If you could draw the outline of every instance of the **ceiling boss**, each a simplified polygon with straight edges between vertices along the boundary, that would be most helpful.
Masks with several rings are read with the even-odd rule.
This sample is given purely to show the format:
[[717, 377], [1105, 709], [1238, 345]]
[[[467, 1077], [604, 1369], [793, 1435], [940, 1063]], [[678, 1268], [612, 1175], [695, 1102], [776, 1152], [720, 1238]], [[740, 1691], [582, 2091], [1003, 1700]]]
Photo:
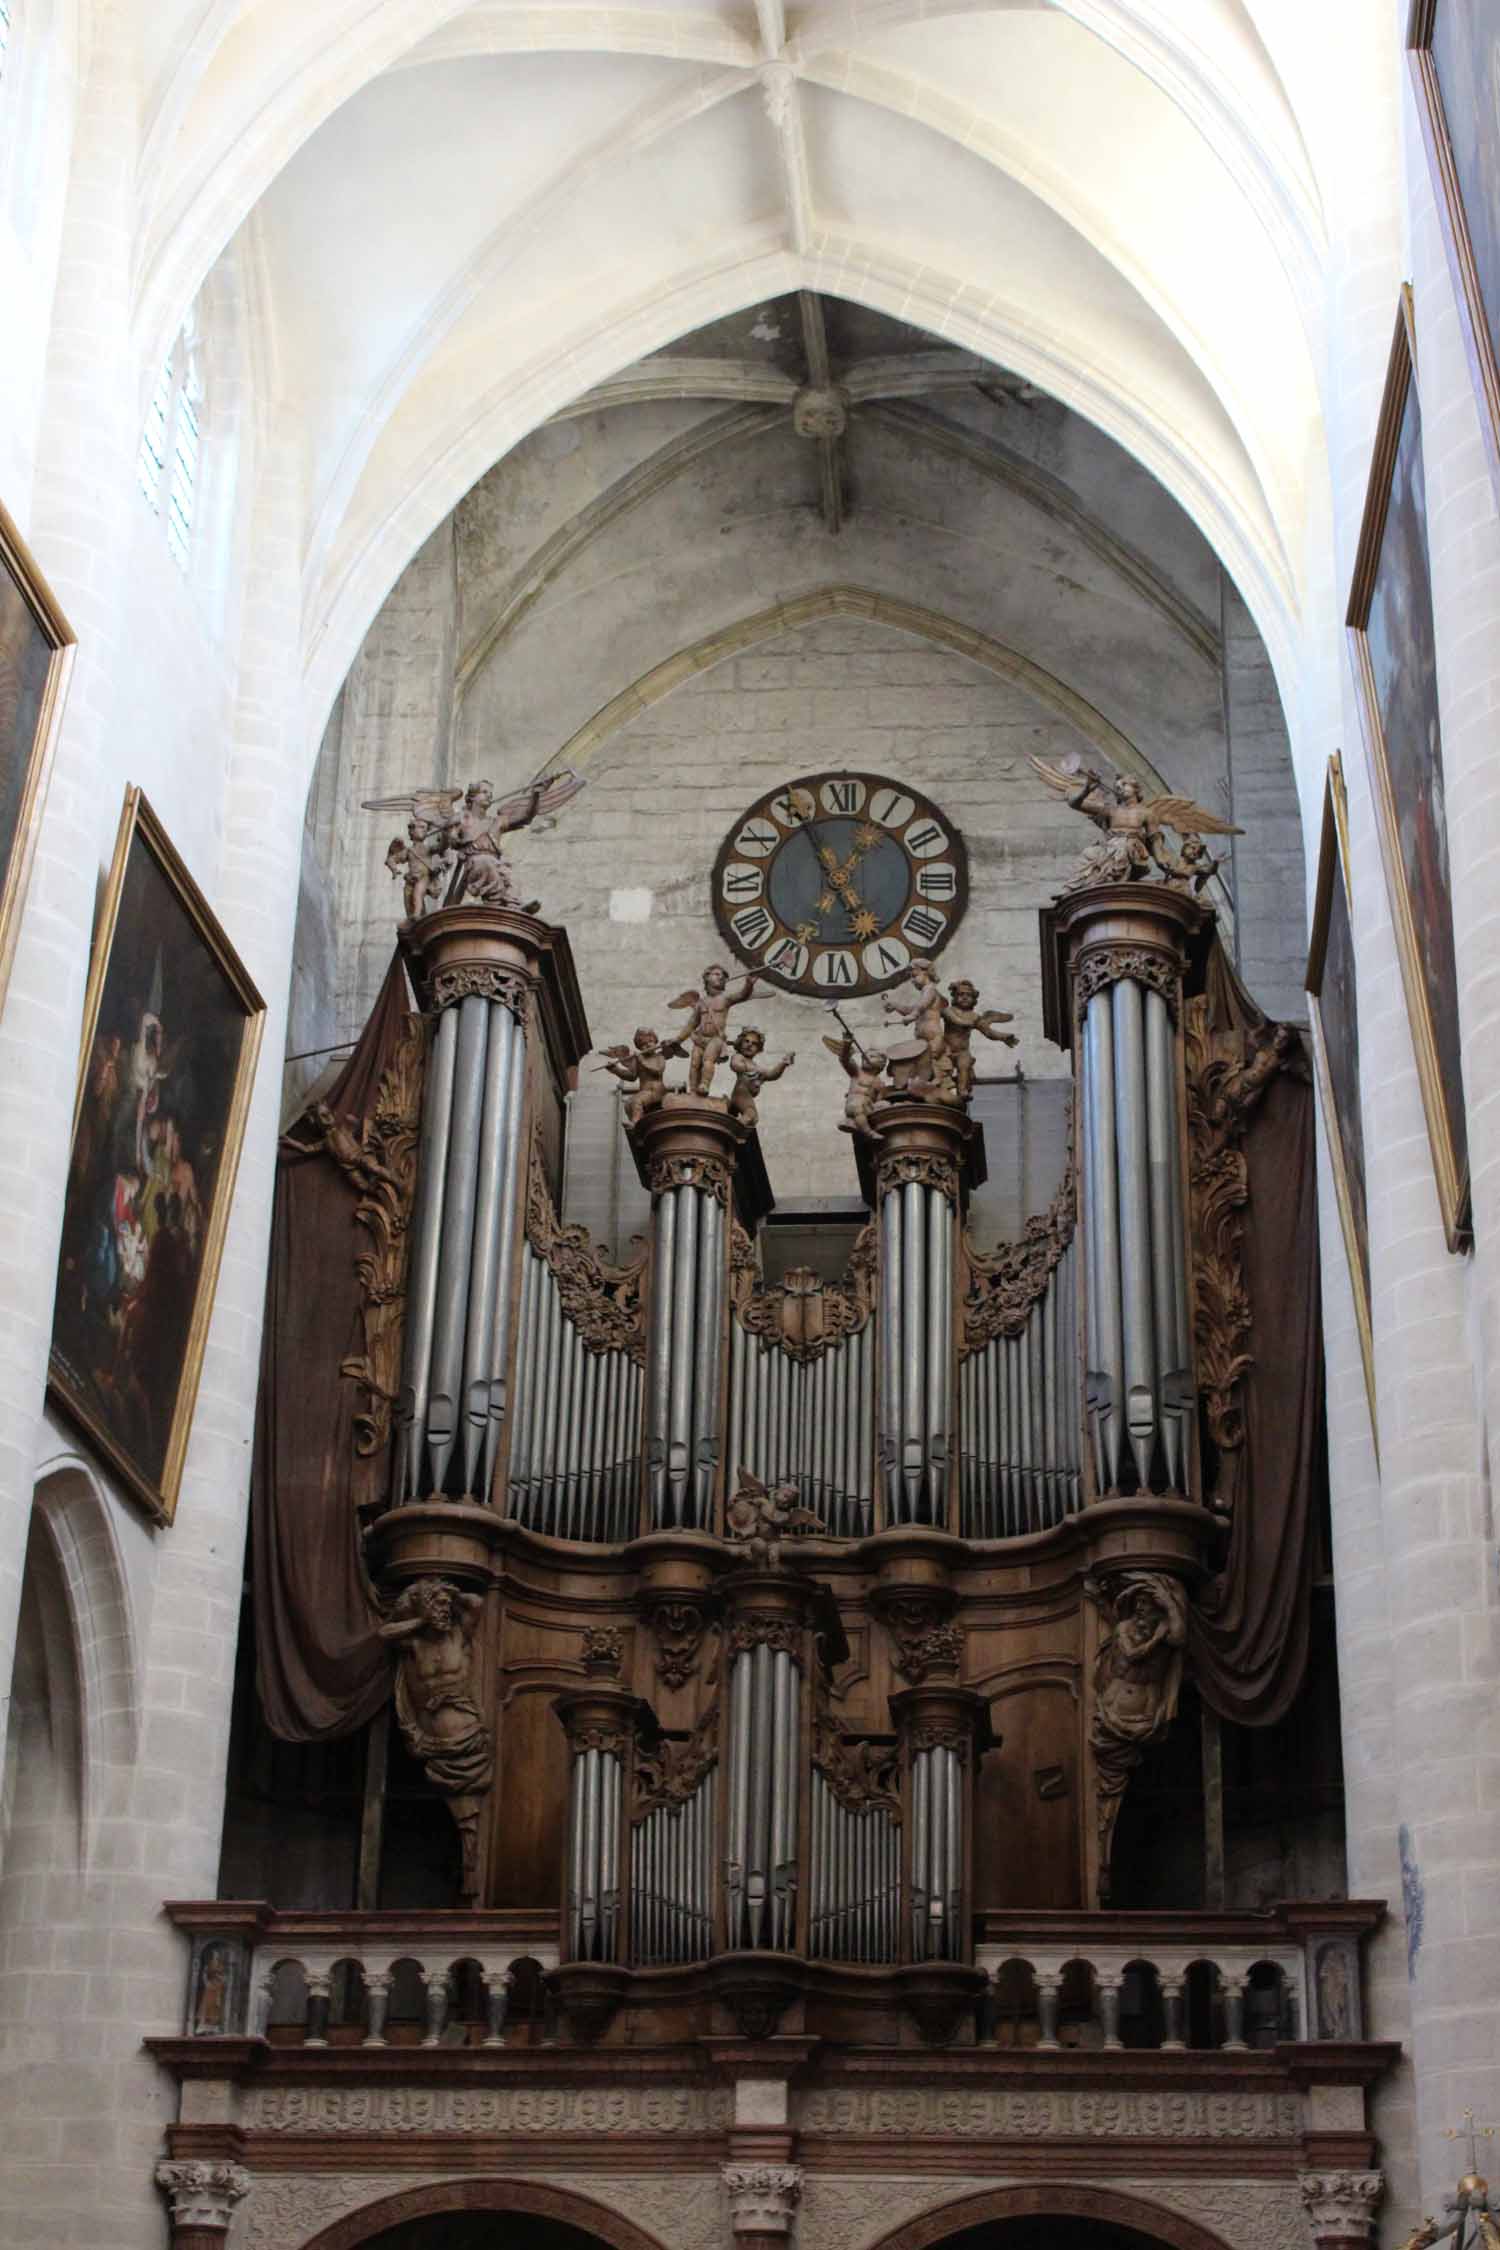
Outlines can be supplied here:
[[967, 855], [956, 828], [928, 799], [909, 787], [866, 774], [834, 772], [792, 782], [759, 799], [730, 833], [719, 853], [713, 877], [714, 913], [727, 943], [743, 961], [788, 991], [825, 998], [884, 990], [904, 977], [913, 958], [934, 955], [954, 933], [968, 901]]

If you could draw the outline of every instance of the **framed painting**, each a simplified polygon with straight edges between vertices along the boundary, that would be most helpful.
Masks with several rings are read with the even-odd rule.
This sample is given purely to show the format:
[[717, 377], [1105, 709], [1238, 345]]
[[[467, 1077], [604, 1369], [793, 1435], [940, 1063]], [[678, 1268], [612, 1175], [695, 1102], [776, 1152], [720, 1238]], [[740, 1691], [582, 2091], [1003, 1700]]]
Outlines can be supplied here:
[[1337, 1204], [1352, 1287], [1372, 1429], [1376, 1427], [1367, 1190], [1360, 1096], [1359, 1038], [1346, 807], [1341, 761], [1336, 753], [1330, 761], [1326, 785], [1316, 891], [1306, 980], [1314, 1038], [1317, 1086], [1325, 1123]]
[[49, 1369], [51, 1392], [125, 1485], [160, 1521], [171, 1523], [175, 1509], [261, 1033], [265, 1006], [145, 798], [133, 787], [126, 798], [100, 914], [87, 990]]
[[0, 505], [0, 1001], [3, 1005], [75, 648], [75, 638], [11, 518]]
[[1413, 0], [1407, 35], [1427, 155], [1488, 450], [1491, 475], [1500, 498], [1500, 18], [1490, 0]]
[[1469, 1175], [1435, 641], [1410, 290], [1403, 287], [1382, 404], [1346, 622], [1385, 875], [1445, 1233], [1451, 1250], [1465, 1249], [1469, 1241]]

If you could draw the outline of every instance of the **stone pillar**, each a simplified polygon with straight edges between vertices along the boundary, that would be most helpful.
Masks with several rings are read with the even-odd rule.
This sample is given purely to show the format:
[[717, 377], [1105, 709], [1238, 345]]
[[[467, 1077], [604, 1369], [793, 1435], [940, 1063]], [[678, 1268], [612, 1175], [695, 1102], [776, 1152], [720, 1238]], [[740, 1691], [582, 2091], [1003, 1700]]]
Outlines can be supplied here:
[[729, 2203], [731, 2250], [788, 2250], [802, 2185], [802, 2169], [794, 2164], [750, 2163], [727, 2163], [721, 2171]]
[[1337, 2170], [1299, 2174], [1299, 2186], [1306, 2207], [1314, 2250], [1369, 2250], [1376, 2211], [1384, 2191], [1384, 2175], [1378, 2171]]
[[237, 2163], [202, 2159], [165, 2160], [157, 2164], [154, 2178], [168, 2200], [171, 2218], [171, 2250], [222, 2250], [236, 2205], [251, 2191], [251, 2174]]

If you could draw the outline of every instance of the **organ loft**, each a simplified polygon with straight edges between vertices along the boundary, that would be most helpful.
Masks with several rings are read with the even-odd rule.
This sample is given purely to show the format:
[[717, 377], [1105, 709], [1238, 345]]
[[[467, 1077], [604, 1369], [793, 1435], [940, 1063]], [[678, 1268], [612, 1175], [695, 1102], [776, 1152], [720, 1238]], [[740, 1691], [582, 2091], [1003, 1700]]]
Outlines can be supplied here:
[[[958, 829], [908, 788], [872, 776], [812, 775], [771, 795], [729, 836], [714, 877], [725, 959], [594, 1046], [566, 932], [517, 891], [501, 837], [561, 815], [580, 782], [565, 772], [496, 807], [486, 787], [415, 795], [389, 860], [406, 906], [390, 976], [352, 1057], [282, 1138], [223, 1896], [170, 1903], [188, 1972], [182, 2034], [151, 2043], [182, 2089], [165, 2173], [275, 2212], [278, 2183], [327, 2172], [332, 2243], [344, 2174], [402, 2183], [517, 2169], [582, 2186], [673, 2240], [673, 2208], [715, 2197], [726, 2245], [838, 2250], [852, 2208], [888, 2201], [893, 2243], [935, 2191], [1067, 2179], [1079, 2225], [1126, 2246], [1141, 2210], [1215, 2211], [1230, 2242], [1361, 2240], [1380, 2184], [1366, 2101], [1396, 2053], [1365, 2036], [1361, 1952], [1385, 1908], [1344, 1895], [1325, 1528], [1310, 1076], [1300, 1035], [1264, 1016], [1221, 942], [1223, 820], [1123, 776], [1041, 767], [1042, 779], [1100, 832], [1036, 928], [1036, 975], [1063, 1099], [1035, 1101], [1010, 994], [943, 977], [941, 957], [973, 883]], [[769, 1053], [754, 1016], [770, 988], [793, 994], [848, 1086], [827, 1110], [859, 1199], [784, 1261], [758, 1128], [799, 1057]], [[601, 1243], [566, 1208], [571, 1122], [588, 1081], [611, 1092], [645, 1222], [633, 1241]], [[178, 2246], [200, 2245], [190, 2192], [174, 2190]]]

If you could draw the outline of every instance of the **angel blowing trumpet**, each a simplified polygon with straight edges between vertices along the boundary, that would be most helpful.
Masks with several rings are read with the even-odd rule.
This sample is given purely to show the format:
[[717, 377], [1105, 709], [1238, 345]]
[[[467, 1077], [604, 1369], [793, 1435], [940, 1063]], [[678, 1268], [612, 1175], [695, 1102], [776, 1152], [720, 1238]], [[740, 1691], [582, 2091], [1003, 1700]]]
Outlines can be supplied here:
[[[440, 906], [454, 906], [467, 897], [482, 904], [516, 908], [521, 905], [514, 878], [503, 853], [500, 838], [553, 814], [579, 794], [584, 781], [572, 768], [564, 768], [497, 802], [489, 782], [481, 778], [464, 787], [426, 788], [363, 803], [366, 810], [400, 810], [408, 815], [406, 839], [393, 838], [384, 865], [403, 885], [405, 920], [416, 920]], [[532, 900], [523, 910], [535, 911], [538, 902]]]
[[[1033, 756], [1029, 763], [1047, 785], [1104, 832], [1103, 840], [1088, 847], [1064, 891], [1070, 892], [1103, 884], [1147, 880], [1154, 870], [1175, 887], [1201, 892], [1219, 866], [1201, 839], [1206, 835], [1237, 835], [1244, 831], [1185, 796], [1165, 794], [1148, 798], [1139, 780], [1130, 774], [1103, 776], [1088, 768], [1076, 755], [1056, 765]], [[1181, 838], [1181, 850], [1174, 851], [1166, 839], [1169, 829]]]

